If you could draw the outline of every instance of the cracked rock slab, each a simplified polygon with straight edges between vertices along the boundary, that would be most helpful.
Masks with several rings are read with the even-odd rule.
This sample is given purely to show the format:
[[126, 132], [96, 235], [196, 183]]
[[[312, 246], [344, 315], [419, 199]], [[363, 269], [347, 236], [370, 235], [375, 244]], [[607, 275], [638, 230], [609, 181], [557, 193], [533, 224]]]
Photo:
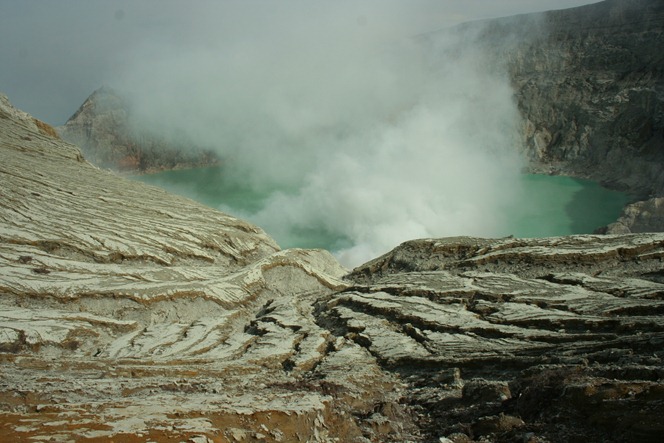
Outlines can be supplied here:
[[[114, 441], [143, 442], [271, 441], [275, 442], [404, 440], [413, 426], [398, 404], [401, 383], [395, 375], [384, 372], [366, 349], [321, 327], [313, 313], [316, 301], [348, 286], [341, 278], [346, 272], [326, 250], [282, 250], [260, 228], [194, 202], [96, 168], [83, 160], [78, 148], [42, 132], [29, 115], [15, 109], [3, 98], [0, 102], [0, 362], [0, 441]], [[401, 420], [390, 426], [389, 421], [400, 413]]]
[[664, 415], [664, 284], [662, 280], [664, 241], [663, 234], [638, 234], [618, 236], [574, 236], [539, 239], [485, 239], [468, 237], [413, 240], [358, 268], [345, 277], [352, 286], [331, 296], [323, 316], [338, 334], [344, 334], [375, 356], [385, 370], [399, 374], [407, 383], [408, 403], [419, 416], [417, 422], [424, 434], [456, 441], [569, 441], [580, 438], [599, 441], [629, 441], [636, 436], [643, 441], [657, 441], [663, 429], [657, 417]]

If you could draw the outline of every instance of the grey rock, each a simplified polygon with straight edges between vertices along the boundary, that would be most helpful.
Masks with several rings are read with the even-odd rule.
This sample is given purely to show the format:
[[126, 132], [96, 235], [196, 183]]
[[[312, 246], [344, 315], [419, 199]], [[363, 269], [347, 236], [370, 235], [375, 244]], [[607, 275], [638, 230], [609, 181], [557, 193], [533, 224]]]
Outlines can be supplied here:
[[141, 172], [212, 165], [217, 163], [219, 159], [212, 150], [198, 147], [189, 140], [179, 139], [172, 134], [161, 134], [156, 131], [132, 123], [132, 110], [127, 100], [118, 92], [108, 87], [101, 87], [90, 95], [76, 112], [58, 131], [63, 139], [80, 147], [86, 159], [97, 166], [115, 170]]
[[624, 208], [621, 215], [617, 221], [607, 226], [604, 231], [608, 234], [617, 234], [647, 232], [658, 232], [664, 230], [664, 197], [658, 197], [630, 204]]

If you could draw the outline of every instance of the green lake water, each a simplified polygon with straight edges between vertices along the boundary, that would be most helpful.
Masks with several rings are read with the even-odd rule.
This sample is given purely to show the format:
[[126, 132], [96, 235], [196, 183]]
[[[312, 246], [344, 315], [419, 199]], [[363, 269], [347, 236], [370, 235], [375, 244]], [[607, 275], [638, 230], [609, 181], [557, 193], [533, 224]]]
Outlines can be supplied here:
[[[506, 210], [508, 231], [503, 234], [519, 237], [541, 237], [591, 233], [597, 228], [613, 222], [620, 215], [622, 208], [631, 198], [626, 194], [606, 189], [595, 182], [562, 176], [535, 175], [523, 174], [522, 193], [518, 206]], [[161, 187], [171, 192], [188, 197], [209, 206], [251, 221], [251, 215], [259, 211], [275, 189], [257, 191], [231, 182], [219, 167], [211, 167], [186, 170], [169, 171], [132, 177], [143, 182]], [[286, 238], [272, 233], [270, 227], [261, 225], [283, 248], [295, 247], [337, 249], [341, 246], [348, 246], [348, 240], [315, 227], [302, 231], [291, 231]]]
[[524, 195], [519, 205], [510, 217], [513, 234], [517, 237], [541, 237], [592, 233], [595, 229], [613, 222], [620, 216], [623, 206], [633, 199], [628, 194], [607, 189], [592, 181], [560, 176], [523, 174], [522, 178]]

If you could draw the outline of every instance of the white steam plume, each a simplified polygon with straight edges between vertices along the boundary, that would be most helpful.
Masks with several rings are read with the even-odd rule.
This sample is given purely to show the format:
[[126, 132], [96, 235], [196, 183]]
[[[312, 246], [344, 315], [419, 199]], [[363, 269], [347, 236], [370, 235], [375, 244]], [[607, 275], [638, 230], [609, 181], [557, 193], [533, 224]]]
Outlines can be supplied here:
[[155, 130], [181, 132], [202, 146], [217, 148], [234, 179], [259, 189], [274, 188], [287, 191], [275, 193], [260, 212], [249, 217], [279, 239], [291, 230], [322, 226], [331, 233], [349, 240], [336, 254], [345, 265], [357, 265], [411, 238], [454, 235], [504, 235], [503, 214], [518, 194], [520, 163], [516, 141], [518, 115], [506, 74], [486, 65], [483, 52], [472, 43], [472, 36], [454, 37], [452, 33], [439, 34], [427, 45], [420, 39], [393, 39], [384, 26], [372, 33], [371, 16], [355, 15], [328, 3], [315, 3], [323, 10], [314, 10], [303, 1], [282, 9], [266, 6], [268, 10], [235, 9], [229, 22], [240, 29], [228, 29], [203, 16], [195, 33], [180, 43], [144, 42], [135, 49], [134, 61], [120, 77], [145, 125]]

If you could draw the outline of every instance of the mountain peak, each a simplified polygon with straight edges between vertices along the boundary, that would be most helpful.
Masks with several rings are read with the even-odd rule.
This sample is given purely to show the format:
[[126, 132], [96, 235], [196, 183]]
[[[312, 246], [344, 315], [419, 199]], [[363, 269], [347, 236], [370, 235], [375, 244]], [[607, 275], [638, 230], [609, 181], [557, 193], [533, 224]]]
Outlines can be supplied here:
[[218, 162], [216, 153], [196, 147], [192, 143], [180, 144], [170, 140], [149, 128], [139, 127], [132, 113], [129, 101], [125, 99], [122, 93], [111, 87], [104, 85], [91, 93], [75, 113], [59, 130], [63, 139], [80, 146], [86, 158], [95, 165], [116, 170], [129, 170], [148, 171], [212, 165]]

